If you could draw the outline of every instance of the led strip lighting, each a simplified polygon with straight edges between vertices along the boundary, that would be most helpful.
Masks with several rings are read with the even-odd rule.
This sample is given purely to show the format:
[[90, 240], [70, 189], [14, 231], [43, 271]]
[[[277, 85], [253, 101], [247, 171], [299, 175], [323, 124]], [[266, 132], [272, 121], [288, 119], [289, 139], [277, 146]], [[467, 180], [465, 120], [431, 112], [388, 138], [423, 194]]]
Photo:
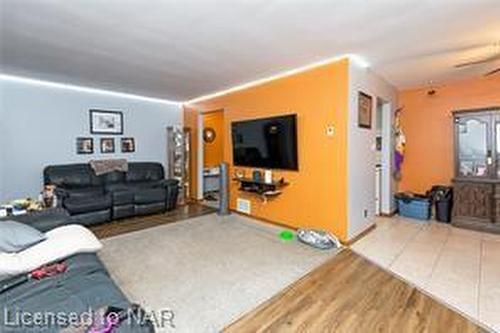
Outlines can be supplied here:
[[106, 90], [75, 85], [41, 80], [29, 78], [10, 75], [4, 74], [0, 74], [0, 80], [23, 83], [34, 85], [63, 89], [81, 92], [91, 93], [123, 98], [159, 103], [182, 106], [182, 102], [175, 101], [132, 94], [113, 91]]
[[316, 62], [290, 70], [286, 71], [264, 78], [245, 83], [228, 89], [205, 95], [183, 102], [150, 97], [126, 93], [107, 90], [48, 81], [29, 78], [4, 74], [0, 74], [0, 80], [24, 83], [35, 85], [64, 89], [75, 91], [99, 94], [116, 97], [126, 98], [145, 101], [175, 105], [192, 104], [201, 101], [217, 97], [252, 87], [271, 81], [286, 77], [329, 64], [333, 63], [340, 60], [348, 58], [362, 68], [367, 68], [371, 65], [360, 56], [353, 54], [343, 54]]
[[228, 89], [205, 95], [189, 100], [184, 103], [189, 104], [193, 104], [205, 100], [210, 99], [252, 87], [260, 85], [264, 83], [286, 77], [306, 71], [315, 68], [336, 62], [340, 60], [348, 58], [362, 68], [366, 68], [370, 67], [370, 64], [360, 56], [353, 54], [345, 54], [329, 58], [303, 66], [290, 70], [279, 73], [275, 75], [245, 83]]

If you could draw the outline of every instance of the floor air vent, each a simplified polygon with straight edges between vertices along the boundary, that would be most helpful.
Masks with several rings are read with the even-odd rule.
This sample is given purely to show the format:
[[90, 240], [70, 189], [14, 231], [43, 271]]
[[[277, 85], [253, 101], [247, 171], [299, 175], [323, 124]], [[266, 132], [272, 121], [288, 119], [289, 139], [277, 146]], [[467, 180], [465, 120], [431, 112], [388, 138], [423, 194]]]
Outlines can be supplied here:
[[249, 200], [243, 199], [238, 198], [237, 201], [236, 205], [236, 209], [237, 211], [242, 213], [249, 214], [251, 213], [251, 204]]

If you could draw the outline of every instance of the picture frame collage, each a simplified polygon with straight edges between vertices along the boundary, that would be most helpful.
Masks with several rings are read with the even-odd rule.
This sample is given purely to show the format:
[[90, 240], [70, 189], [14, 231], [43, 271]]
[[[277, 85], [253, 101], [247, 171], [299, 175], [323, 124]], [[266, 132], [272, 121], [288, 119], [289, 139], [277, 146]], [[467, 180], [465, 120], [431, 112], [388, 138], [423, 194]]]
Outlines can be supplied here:
[[[101, 137], [99, 142], [100, 154], [112, 154], [116, 152], [115, 139], [109, 135], [123, 135], [124, 131], [123, 116], [123, 112], [119, 111], [115, 111], [91, 109], [89, 110], [90, 126], [90, 134], [95, 135], [106, 135], [106, 137]], [[94, 154], [94, 137], [76, 137], [76, 154]], [[136, 149], [135, 138], [131, 137], [120, 137], [120, 147], [121, 153], [134, 153]]]

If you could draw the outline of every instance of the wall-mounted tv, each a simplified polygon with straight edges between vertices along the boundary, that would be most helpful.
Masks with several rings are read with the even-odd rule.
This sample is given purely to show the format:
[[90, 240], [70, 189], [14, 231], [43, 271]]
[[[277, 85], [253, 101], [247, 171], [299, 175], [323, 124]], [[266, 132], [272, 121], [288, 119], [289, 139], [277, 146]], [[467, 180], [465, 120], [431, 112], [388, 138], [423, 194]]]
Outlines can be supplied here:
[[240, 166], [274, 169], [279, 169], [298, 170], [297, 143], [297, 128], [296, 115], [286, 115], [269, 118], [264, 118], [244, 121], [232, 122], [233, 165]]

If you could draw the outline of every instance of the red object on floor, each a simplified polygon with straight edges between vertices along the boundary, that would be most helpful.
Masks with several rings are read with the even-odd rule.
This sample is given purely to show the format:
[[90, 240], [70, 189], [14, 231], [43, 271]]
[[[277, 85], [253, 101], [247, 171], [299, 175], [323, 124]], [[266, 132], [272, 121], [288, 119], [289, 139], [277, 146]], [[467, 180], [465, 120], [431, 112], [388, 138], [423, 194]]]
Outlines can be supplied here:
[[29, 274], [31, 278], [39, 280], [43, 278], [48, 277], [54, 276], [65, 272], [67, 268], [66, 264], [63, 262], [59, 263], [57, 263], [44, 266], [34, 270]]

